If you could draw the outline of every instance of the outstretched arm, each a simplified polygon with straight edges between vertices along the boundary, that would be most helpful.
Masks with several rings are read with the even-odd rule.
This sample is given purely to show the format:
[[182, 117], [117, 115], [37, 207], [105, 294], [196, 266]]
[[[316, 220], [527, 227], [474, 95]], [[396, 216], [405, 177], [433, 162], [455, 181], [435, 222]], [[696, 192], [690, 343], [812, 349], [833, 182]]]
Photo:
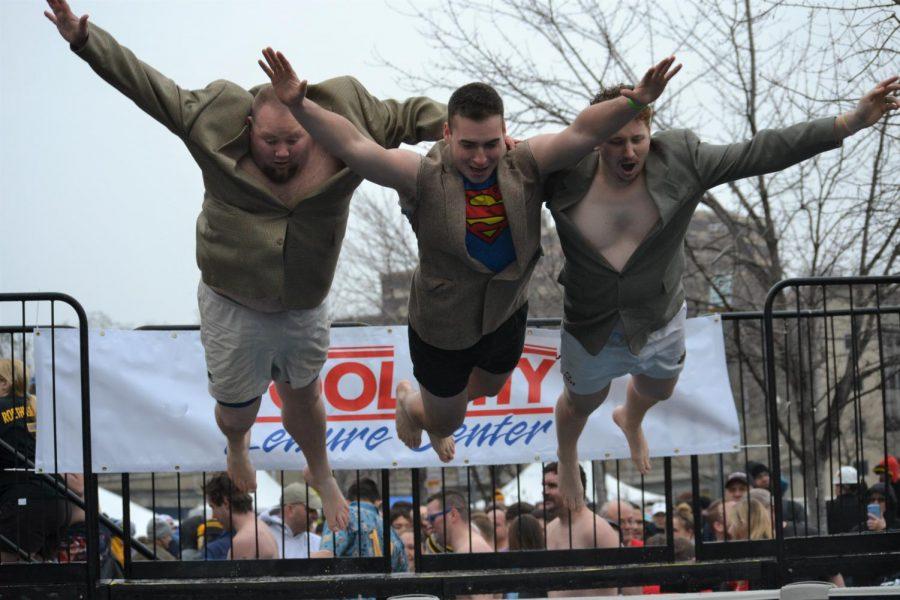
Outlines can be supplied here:
[[421, 158], [414, 152], [396, 149], [386, 149], [359, 132], [353, 124], [342, 116], [324, 109], [306, 97], [307, 81], [299, 79], [283, 53], [267, 48], [263, 52], [264, 59], [257, 62], [270, 79], [277, 97], [289, 108], [296, 119], [328, 152], [343, 161], [349, 168], [365, 178], [377, 184], [393, 188], [405, 195], [414, 195], [416, 179]]
[[542, 176], [574, 164], [632, 120], [647, 105], [660, 96], [671, 78], [681, 69], [681, 65], [672, 66], [676, 57], [671, 56], [649, 69], [635, 89], [622, 89], [622, 97], [592, 105], [580, 113], [571, 125], [559, 133], [537, 136], [528, 141]]
[[401, 101], [391, 99], [381, 100], [370, 94], [363, 85], [351, 77], [353, 82], [366, 127], [371, 137], [383, 147], [396, 148], [402, 143], [416, 144], [422, 141], [437, 141], [443, 137], [443, 126], [446, 121], [447, 109], [446, 105], [425, 97], [411, 97]]
[[173, 81], [139, 59], [127, 48], [121, 45], [107, 32], [88, 22], [88, 15], [76, 16], [66, 0], [46, 0], [51, 10], [43, 13], [57, 28], [62, 38], [70, 44], [70, 48], [91, 66], [99, 76], [130, 99], [145, 112], [180, 137], [187, 137], [201, 112], [228, 87], [235, 94], [244, 95], [248, 113], [252, 97], [249, 93], [228, 82], [218, 81], [201, 90], [187, 90], [180, 87]]
[[900, 108], [900, 99], [896, 94], [900, 89], [900, 77], [894, 76], [881, 82], [861, 99], [854, 110], [838, 116], [835, 121], [835, 132], [839, 139], [843, 139], [878, 122], [885, 114]]
[[818, 119], [779, 129], [767, 129], [757, 132], [750, 140], [724, 145], [704, 144], [690, 131], [683, 131], [684, 138], [703, 187], [708, 189], [733, 180], [780, 171], [820, 153], [840, 146], [843, 139], [879, 121], [885, 114], [900, 108], [900, 99], [890, 94], [900, 90], [897, 76], [881, 82], [860, 100], [855, 110], [838, 116]]

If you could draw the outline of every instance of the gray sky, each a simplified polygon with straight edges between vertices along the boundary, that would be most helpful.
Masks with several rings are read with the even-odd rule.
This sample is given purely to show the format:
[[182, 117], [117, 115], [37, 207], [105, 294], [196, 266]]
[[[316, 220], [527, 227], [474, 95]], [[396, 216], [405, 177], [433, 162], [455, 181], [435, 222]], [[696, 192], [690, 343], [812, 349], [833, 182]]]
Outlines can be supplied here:
[[[197, 322], [196, 298], [195, 221], [201, 206], [203, 189], [199, 170], [180, 141], [103, 81], [71, 51], [42, 13], [46, 6], [37, 0], [2, 0], [0, 4], [0, 124], [0, 224], [0, 292], [60, 291], [71, 294], [90, 312], [100, 310], [124, 325]], [[377, 66], [373, 51], [413, 70], [431, 51], [408, 19], [380, 1], [327, 0], [277, 1], [73, 0], [74, 12], [87, 14], [143, 60], [188, 89], [201, 87], [222, 77], [248, 87], [265, 78], [255, 61], [267, 44], [285, 51], [302, 75], [313, 81], [353, 73], [378, 97], [406, 96], [387, 69]], [[10, 319], [8, 306], [3, 320]]]
[[[64, 291], [79, 300], [89, 313], [100, 311], [121, 325], [197, 323], [196, 290], [199, 274], [195, 260], [195, 222], [201, 206], [203, 189], [199, 170], [180, 141], [92, 72], [67, 46], [43, 14], [43, 0], [0, 0], [0, 231], [0, 292]], [[402, 0], [278, 0], [73, 0], [76, 14], [86, 13], [142, 59], [186, 88], [199, 88], [216, 79], [228, 79], [249, 88], [265, 79], [255, 61], [267, 44], [284, 51], [302, 76], [314, 81], [345, 74], [357, 76], [376, 97], [404, 97], [411, 92], [392, 70], [380, 65], [375, 53], [412, 73], [421, 73], [428, 62], [441, 58], [418, 30], [422, 24], [390, 7], [406, 5]], [[803, 23], [804, 13], [798, 9], [769, 20], [763, 30], [773, 43]], [[698, 82], [686, 86], [694, 112], [723, 111], [718, 95]], [[658, 58], [674, 50], [637, 41], [633, 48], [622, 48], [636, 61]], [[697, 118], [687, 121], [710, 140], [724, 135], [714, 120]], [[674, 90], [697, 78], [689, 54], [678, 54], [686, 68], [669, 89]], [[0, 323], [21, 322], [20, 308], [0, 305]], [[503, 32], [510, 40], [530, 39], [512, 23]], [[678, 10], [678, 1], [660, 1], [659, 10]], [[47, 322], [49, 315], [28, 314], [28, 322]], [[439, 6], [439, 0], [417, 0], [417, 7]], [[446, 100], [446, 90], [434, 91], [435, 98]], [[376, 187], [366, 183], [361, 189], [374, 193]], [[858, 82], [860, 94], [870, 84]], [[348, 271], [339, 265], [338, 278]], [[532, 57], [543, 65], [548, 58]]]

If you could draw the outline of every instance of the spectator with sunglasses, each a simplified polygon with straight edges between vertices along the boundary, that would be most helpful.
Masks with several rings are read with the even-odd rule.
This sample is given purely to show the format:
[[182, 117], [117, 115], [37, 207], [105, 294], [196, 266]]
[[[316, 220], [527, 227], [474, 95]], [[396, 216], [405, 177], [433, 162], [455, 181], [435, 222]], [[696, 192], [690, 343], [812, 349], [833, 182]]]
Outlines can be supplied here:
[[463, 553], [470, 552], [492, 552], [493, 548], [479, 532], [477, 528], [469, 528], [469, 506], [462, 494], [454, 491], [447, 491], [434, 494], [427, 499], [427, 519], [433, 531], [432, 536], [439, 547], [443, 547], [446, 551]]

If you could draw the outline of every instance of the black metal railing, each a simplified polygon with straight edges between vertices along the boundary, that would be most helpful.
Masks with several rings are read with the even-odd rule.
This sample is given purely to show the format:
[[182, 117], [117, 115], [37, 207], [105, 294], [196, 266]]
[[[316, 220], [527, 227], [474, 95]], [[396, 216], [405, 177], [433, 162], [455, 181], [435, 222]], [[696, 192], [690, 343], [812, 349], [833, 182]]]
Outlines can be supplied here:
[[[597, 511], [602, 500], [623, 498], [625, 482], [639, 490], [641, 515], [651, 494], [663, 494], [665, 507], [664, 544], [652, 547], [646, 524], [635, 534], [624, 519], [617, 523], [620, 545], [644, 542], [630, 547], [596, 547], [546, 550], [547, 518], [543, 519], [544, 548], [509, 553], [498, 546], [496, 489], [515, 481], [520, 499], [523, 465], [437, 469], [441, 490], [457, 489], [471, 506], [494, 515], [493, 553], [425, 553], [426, 537], [418, 510], [424, 505], [425, 469], [375, 471], [384, 507], [398, 488], [412, 496], [413, 567], [424, 576], [413, 578], [392, 576], [389, 550], [379, 557], [200, 561], [132, 561], [132, 551], [143, 547], [127, 533], [135, 482], [149, 478], [151, 511], [172, 510], [180, 527], [186, 509], [203, 497], [182, 479], [192, 474], [175, 473], [176, 506], [157, 506], [157, 474], [96, 475], [90, 472], [90, 418], [87, 320], [76, 301], [61, 294], [0, 294], [0, 303], [22, 304], [22, 323], [0, 331], [10, 336], [9, 349], [24, 360], [30, 327], [25, 321], [26, 302], [51, 302], [49, 329], [56, 328], [54, 302], [69, 304], [77, 313], [81, 350], [81, 411], [84, 427], [85, 507], [89, 558], [80, 572], [71, 565], [23, 562], [0, 565], [0, 572], [13, 583], [33, 583], [35, 572], [48, 573], [45, 582], [80, 578], [89, 597], [98, 589], [100, 567], [97, 539], [101, 522], [97, 506], [98, 481], [122, 492], [124, 527], [102, 521], [124, 543], [123, 570], [131, 597], [155, 597], [138, 580], [286, 577], [305, 577], [304, 596], [429, 592], [439, 595], [648, 585], [714, 587], [723, 581], [749, 580], [753, 586], [774, 587], [792, 579], [843, 574], [860, 579], [889, 572], [900, 558], [900, 532], [868, 533], [861, 518], [856, 532], [834, 535], [827, 527], [834, 494], [831, 478], [839, 465], [854, 466], [860, 475], [870, 470], [872, 457], [886, 458], [900, 443], [892, 415], [900, 413], [900, 403], [892, 387], [900, 378], [894, 336], [900, 336], [900, 277], [788, 279], [771, 288], [763, 312], [721, 313], [729, 368], [743, 445], [733, 454], [654, 458], [652, 477], [641, 477], [624, 460], [593, 461], [591, 471], [604, 481], [588, 490], [588, 500]], [[745, 470], [751, 460], [767, 464], [772, 477], [772, 539], [716, 540], [709, 533], [705, 499], [728, 498], [727, 473]], [[694, 524], [693, 563], [677, 560], [673, 521], [680, 498], [686, 500]], [[784, 525], [783, 500], [802, 507], [807, 517]], [[381, 522], [382, 540], [392, 539], [387, 508]], [[736, 506], [746, 506], [749, 530], [753, 527], [749, 493]], [[612, 475], [619, 489], [605, 489], [605, 475]], [[349, 482], [371, 474], [356, 471], [343, 478]], [[197, 326], [156, 326], [152, 329], [187, 330]], [[545, 319], [535, 324], [548, 327], [559, 322]], [[285, 473], [278, 475], [283, 491]], [[729, 531], [727, 515], [721, 525]]]

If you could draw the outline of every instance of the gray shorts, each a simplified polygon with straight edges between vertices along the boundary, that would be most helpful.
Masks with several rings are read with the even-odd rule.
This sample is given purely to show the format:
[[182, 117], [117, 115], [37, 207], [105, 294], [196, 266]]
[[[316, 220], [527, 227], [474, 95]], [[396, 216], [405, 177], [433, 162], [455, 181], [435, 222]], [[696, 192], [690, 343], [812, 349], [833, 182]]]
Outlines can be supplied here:
[[589, 354], [577, 339], [565, 330], [561, 332], [560, 366], [566, 386], [573, 394], [588, 395], [604, 390], [613, 379], [628, 374], [640, 374], [657, 379], [670, 379], [679, 375], [683, 367], [685, 354], [685, 336], [686, 304], [679, 311], [663, 328], [650, 333], [646, 344], [637, 356], [631, 353], [626, 342], [621, 321], [616, 325], [606, 344], [596, 356]]
[[326, 360], [330, 339], [330, 327], [326, 303], [310, 310], [290, 310], [272, 313], [261, 312], [248, 308], [217, 293], [201, 281], [198, 290], [198, 300], [201, 323], [201, 341], [205, 351], [210, 395], [222, 404], [235, 405], [246, 404], [263, 394], [271, 382], [288, 382], [295, 389], [307, 386], [316, 379]]

